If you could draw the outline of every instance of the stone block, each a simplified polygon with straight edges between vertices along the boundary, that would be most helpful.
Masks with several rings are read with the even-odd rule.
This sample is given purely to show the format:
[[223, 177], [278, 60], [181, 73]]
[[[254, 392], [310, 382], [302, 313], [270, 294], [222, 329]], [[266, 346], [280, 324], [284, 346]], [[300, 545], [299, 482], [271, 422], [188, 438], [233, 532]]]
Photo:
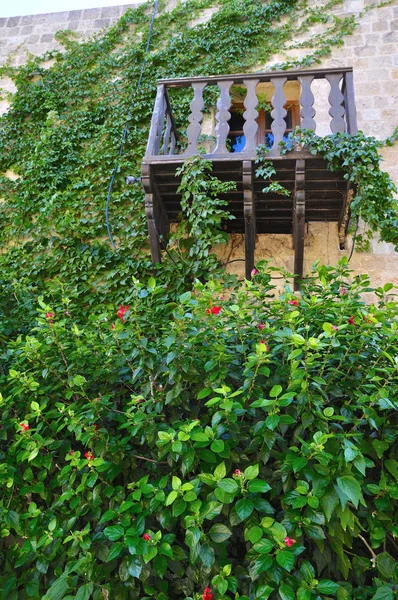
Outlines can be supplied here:
[[54, 39], [52, 34], [45, 34], [41, 36], [40, 41], [42, 43], [48, 43], [53, 41], [53, 39]]
[[7, 18], [0, 18], [0, 28], [4, 27], [5, 26], [7, 22]]
[[376, 22], [372, 24], [372, 31], [375, 32], [379, 32], [386, 31], [389, 29], [388, 24], [387, 22], [383, 21], [379, 22]]
[[71, 31], [78, 31], [79, 29], [80, 22], [79, 20], [75, 20], [67, 23], [66, 28], [67, 29]]
[[33, 33], [34, 29], [34, 26], [30, 25], [32, 26], [25, 26], [21, 28], [21, 34], [25, 36], [25, 35], [29, 35], [29, 34]]
[[68, 19], [73, 20], [71, 21], [79, 20], [82, 16], [82, 10], [71, 10], [68, 15]]
[[40, 36], [35, 34], [30, 36], [29, 36], [26, 41], [30, 44], [34, 44], [38, 42], [40, 38]]
[[364, 45], [364, 46], [356, 48], [356, 52], [359, 56], [363, 57], [364, 56], [373, 56], [376, 54], [377, 50], [376, 51], [376, 46], [372, 46]]
[[[362, 95], [365, 96], [374, 96], [374, 94], [380, 94], [382, 90], [382, 87], [380, 82], [372, 82], [371, 84], [369, 83], [359, 83], [355, 85], [355, 94], [358, 96]], [[384, 87], [383, 90], [384, 92]]]
[[390, 27], [392, 31], [394, 31], [398, 30], [398, 19], [395, 20], [390, 23]]
[[98, 30], [106, 27], [109, 27], [111, 23], [111, 19], [107, 18], [102, 18], [94, 21], [94, 28]]
[[121, 7], [119, 6], [112, 6], [108, 7], [105, 7], [101, 9], [101, 18], [112, 18], [114, 19], [119, 17], [121, 13]]
[[87, 19], [91, 20], [91, 21], [95, 19], [100, 18], [101, 14], [101, 8], [93, 8], [91, 9], [83, 9], [82, 14], [82, 19]]
[[9, 17], [7, 21], [7, 27], [16, 27], [19, 23], [21, 17], [17, 16], [18, 17]]

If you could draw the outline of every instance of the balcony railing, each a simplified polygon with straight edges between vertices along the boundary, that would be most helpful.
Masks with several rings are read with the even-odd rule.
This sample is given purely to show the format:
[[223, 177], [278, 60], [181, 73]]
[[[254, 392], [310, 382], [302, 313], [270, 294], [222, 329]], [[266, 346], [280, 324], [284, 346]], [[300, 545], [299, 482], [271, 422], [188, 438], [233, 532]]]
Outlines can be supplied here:
[[[204, 100], [203, 93], [206, 87], [217, 85], [218, 93], [215, 134], [216, 140], [214, 150], [204, 156], [214, 160], [227, 158], [232, 154], [227, 148], [231, 102], [231, 88], [236, 85], [246, 87], [246, 93], [243, 103], [245, 109], [243, 114], [244, 122], [243, 130], [245, 139], [245, 146], [239, 154], [246, 160], [254, 158], [257, 144], [258, 118], [258, 97], [256, 93], [257, 85], [266, 83], [273, 85], [271, 127], [273, 143], [270, 152], [270, 157], [280, 157], [280, 143], [283, 139], [287, 126], [285, 118], [287, 114], [284, 87], [286, 82], [296, 81], [301, 85], [298, 100], [300, 107], [300, 128], [316, 130], [317, 124], [317, 115], [314, 107], [315, 99], [311, 84], [316, 80], [325, 80], [329, 83], [328, 104], [329, 126], [332, 133], [341, 132], [355, 134], [357, 130], [352, 67], [295, 71], [272, 72], [249, 74], [227, 75], [159, 80], [157, 93], [144, 162], [180, 160], [198, 153], [198, 144], [202, 131]], [[193, 98], [190, 106], [189, 125], [184, 136], [185, 148], [181, 150], [178, 143], [181, 138], [177, 130], [168, 91], [173, 88], [192, 88]]]
[[[206, 88], [211, 88], [211, 105], [216, 107], [213, 149], [206, 142], [204, 158], [212, 159], [214, 175], [224, 180], [234, 180], [237, 188], [222, 199], [228, 200], [228, 209], [235, 219], [224, 224], [228, 231], [245, 234], [246, 277], [249, 278], [254, 264], [257, 233], [293, 233], [295, 288], [299, 287], [303, 272], [305, 223], [309, 221], [334, 221], [339, 223], [339, 247], [344, 247], [349, 217], [349, 209], [352, 193], [342, 172], [330, 172], [324, 160], [301, 148], [281, 156], [280, 143], [286, 136], [288, 109], [287, 102], [294, 102], [297, 120], [302, 128], [318, 131], [357, 133], [356, 114], [352, 68], [324, 69], [171, 79], [159, 81], [146, 152], [142, 165], [142, 181], [145, 192], [145, 203], [152, 258], [154, 263], [159, 262], [169, 233], [169, 223], [179, 219], [181, 197], [176, 169], [189, 157], [197, 154], [203, 146], [203, 121], [208, 125], [205, 118]], [[256, 174], [256, 148], [265, 130], [270, 151], [268, 155], [276, 171], [275, 180], [280, 182], [291, 192], [289, 197], [283, 197], [264, 191], [264, 181]], [[193, 96], [186, 131], [178, 133], [169, 93], [174, 88], [188, 88]], [[229, 124], [238, 89], [239, 109], [243, 109], [243, 119], [239, 142], [240, 151], [230, 152], [229, 147], [234, 133]], [[271, 112], [266, 115], [260, 109], [258, 94], [265, 95]], [[259, 123], [264, 124], [260, 132]], [[295, 100], [290, 99], [294, 92]]]

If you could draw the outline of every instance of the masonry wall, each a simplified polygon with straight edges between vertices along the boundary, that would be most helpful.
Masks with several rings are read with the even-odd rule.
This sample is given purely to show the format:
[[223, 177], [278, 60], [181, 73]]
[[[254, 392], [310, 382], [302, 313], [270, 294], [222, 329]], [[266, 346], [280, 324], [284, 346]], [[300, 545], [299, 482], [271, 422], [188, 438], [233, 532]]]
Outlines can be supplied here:
[[[332, 56], [322, 61], [322, 67], [352, 66], [354, 70], [354, 79], [359, 128], [367, 134], [383, 139], [390, 135], [398, 124], [398, 0], [387, 5], [366, 10], [375, 2], [371, 0], [347, 0], [335, 10], [337, 16], [356, 15], [359, 25], [352, 36], [347, 37], [343, 46], [333, 50]], [[28, 53], [40, 55], [48, 50], [60, 47], [54, 38], [55, 31], [67, 29], [74, 31], [82, 39], [112, 25], [128, 8], [137, 4], [127, 6], [111, 7], [0, 19], [0, 65], [8, 60], [17, 65], [25, 63]], [[354, 253], [350, 264], [355, 271], [369, 273], [375, 286], [390, 281], [398, 285], [398, 255], [391, 245], [374, 241], [370, 253]], [[313, 262], [318, 259], [325, 263], [334, 264], [340, 257], [350, 252], [350, 239], [344, 252], [339, 249], [336, 223], [308, 223], [305, 244], [305, 270], [309, 271]], [[275, 264], [293, 271], [293, 253], [291, 235], [258, 235], [256, 246], [256, 260], [271, 258]], [[244, 239], [242, 235], [233, 235], [228, 246], [216, 249], [223, 260], [230, 261], [244, 258]], [[394, 147], [383, 149], [384, 166], [398, 186], [398, 143]], [[269, 64], [280, 62], [289, 57], [304, 55], [306, 50], [294, 49], [276, 57]], [[230, 262], [226, 268], [243, 276], [244, 270], [243, 262]], [[14, 92], [13, 82], [4, 77], [0, 82], [0, 87], [7, 92]], [[0, 98], [0, 113], [4, 112], [8, 105], [7, 97]], [[309, 0], [309, 4], [318, 6], [327, 0]], [[329, 120], [326, 116], [327, 109], [325, 105], [316, 107], [318, 111], [325, 111], [325, 123]], [[322, 34], [322, 25], [317, 32]], [[327, 130], [317, 132], [323, 135]]]

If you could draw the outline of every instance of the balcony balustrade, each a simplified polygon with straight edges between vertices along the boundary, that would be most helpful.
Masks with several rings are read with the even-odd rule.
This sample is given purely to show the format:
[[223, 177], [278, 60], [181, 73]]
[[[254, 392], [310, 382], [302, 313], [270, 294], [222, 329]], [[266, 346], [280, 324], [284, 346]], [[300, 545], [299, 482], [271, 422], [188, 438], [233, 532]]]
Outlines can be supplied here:
[[[254, 257], [256, 233], [293, 233], [295, 253], [294, 269], [296, 274], [295, 287], [298, 288], [303, 271], [304, 234], [306, 221], [337, 221], [339, 225], [339, 242], [343, 248], [348, 223], [349, 201], [352, 195], [341, 172], [330, 172], [323, 159], [298, 148], [281, 155], [280, 142], [284, 139], [287, 128], [287, 101], [284, 85], [294, 81], [298, 91], [298, 124], [301, 128], [317, 130], [317, 126], [328, 127], [331, 133], [344, 132], [355, 134], [357, 130], [352, 68], [339, 68], [230, 75], [159, 80], [146, 152], [142, 165], [142, 180], [146, 197], [145, 201], [152, 258], [154, 264], [161, 259], [161, 241], [167, 241], [170, 223], [178, 220], [180, 209], [176, 169], [189, 157], [198, 154], [201, 143], [205, 103], [204, 94], [207, 87], [217, 88], [218, 94], [213, 148], [205, 150], [202, 156], [212, 161], [214, 175], [223, 180], [236, 180], [236, 191], [228, 193], [228, 209], [236, 218], [226, 223], [227, 231], [245, 233], [246, 278], [250, 278], [250, 273], [254, 265]], [[258, 91], [262, 85], [272, 89], [268, 159], [272, 162], [276, 171], [275, 180], [291, 191], [291, 198], [263, 192], [266, 183], [255, 175], [256, 148], [259, 142], [259, 106]], [[169, 91], [176, 88], [190, 88], [193, 96], [190, 106], [189, 125], [184, 133], [177, 131]], [[240, 151], [232, 151], [229, 141], [234, 85], [244, 90], [243, 110], [243, 127]], [[327, 103], [328, 112], [322, 109], [322, 123], [316, 112], [316, 80], [326, 80], [328, 88]]]

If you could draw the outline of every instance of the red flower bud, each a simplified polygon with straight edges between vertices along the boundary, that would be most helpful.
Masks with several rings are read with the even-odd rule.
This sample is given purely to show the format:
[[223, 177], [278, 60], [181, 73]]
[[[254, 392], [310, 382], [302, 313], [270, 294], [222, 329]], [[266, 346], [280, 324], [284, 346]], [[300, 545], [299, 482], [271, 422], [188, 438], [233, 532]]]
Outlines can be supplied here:
[[149, 541], [151, 538], [151, 536], [149, 534], [145, 533], [146, 534], [142, 534], [144, 535], [142, 536], [145, 541]]
[[296, 542], [296, 540], [291, 538], [287, 536], [284, 539], [285, 544], [289, 547], [293, 546]]
[[220, 306], [212, 306], [206, 310], [207, 315], [208, 314], [212, 314], [216, 315], [220, 314], [220, 313], [222, 309]]
[[352, 317], [348, 318], [347, 323], [351, 325], [355, 325], [355, 316], [350, 316]]
[[46, 318], [50, 320], [54, 317], [54, 313], [52, 312], [47, 312], [45, 316], [46, 316]]
[[24, 432], [30, 429], [30, 427], [28, 423], [27, 424], [23, 423], [21, 423], [20, 422], [19, 427], [22, 429], [20, 430]]
[[234, 471], [234, 475], [239, 476], [241, 476], [242, 473], [241, 473], [240, 469], [237, 469]]
[[265, 328], [265, 326], [264, 322], [262, 322], [258, 324], [257, 327], [260, 331]]
[[213, 599], [213, 595], [210, 588], [208, 587], [206, 587], [204, 591], [203, 596], [202, 595], [203, 600], [211, 600]]
[[288, 303], [289, 305], [294, 306], [298, 306], [299, 304], [299, 300], [295, 299], [296, 300], [289, 300]]
[[253, 268], [251, 271], [251, 277], [255, 277], [259, 272], [256, 268]]
[[120, 305], [118, 311], [117, 310], [117, 315], [123, 324], [124, 320], [124, 315], [126, 314], [130, 307], [129, 305]]
[[94, 459], [94, 455], [91, 451], [87, 451], [84, 455], [87, 460], [89, 460], [89, 461]]

